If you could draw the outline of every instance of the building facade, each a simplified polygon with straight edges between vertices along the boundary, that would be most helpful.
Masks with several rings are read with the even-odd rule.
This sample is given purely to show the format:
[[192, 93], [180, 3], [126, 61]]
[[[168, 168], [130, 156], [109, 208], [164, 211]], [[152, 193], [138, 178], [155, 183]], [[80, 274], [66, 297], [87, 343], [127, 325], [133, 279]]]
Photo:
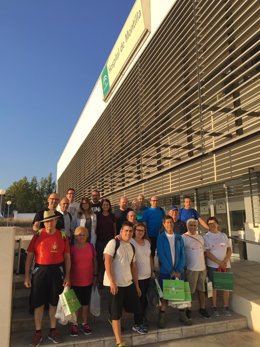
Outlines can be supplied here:
[[[131, 57], [121, 74], [120, 78], [105, 100], [100, 80], [98, 80], [58, 163], [57, 176], [58, 191], [62, 196], [70, 186], [75, 188], [77, 199], [89, 194], [95, 188], [99, 189], [103, 196], [109, 197], [115, 205], [124, 194], [131, 200], [141, 193], [148, 197], [156, 193], [160, 199], [160, 205], [166, 208], [173, 204], [181, 205], [182, 197], [187, 194], [192, 197], [195, 206], [205, 219], [212, 214], [220, 219], [222, 229], [231, 236], [243, 235], [246, 239], [256, 242], [260, 242], [260, 164], [259, 73], [259, 1], [221, 0], [163, 0], [144, 0], [150, 12], [150, 33]], [[260, 261], [259, 245], [247, 244], [248, 259]]]

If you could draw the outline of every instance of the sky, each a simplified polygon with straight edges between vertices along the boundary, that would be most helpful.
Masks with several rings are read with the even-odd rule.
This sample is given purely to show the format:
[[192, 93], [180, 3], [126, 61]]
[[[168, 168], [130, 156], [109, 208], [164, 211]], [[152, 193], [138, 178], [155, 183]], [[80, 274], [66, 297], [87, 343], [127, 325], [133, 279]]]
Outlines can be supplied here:
[[14, 182], [26, 176], [29, 180], [35, 175], [39, 181], [42, 177], [47, 177], [51, 172], [56, 180], [56, 165], [95, 84], [134, 3], [135, 0], [0, 0], [0, 189], [6, 189]]

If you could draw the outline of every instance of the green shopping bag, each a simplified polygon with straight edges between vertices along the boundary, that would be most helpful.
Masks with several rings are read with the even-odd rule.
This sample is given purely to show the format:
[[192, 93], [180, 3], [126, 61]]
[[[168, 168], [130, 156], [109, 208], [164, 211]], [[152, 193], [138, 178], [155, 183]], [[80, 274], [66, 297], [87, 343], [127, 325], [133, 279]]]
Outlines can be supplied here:
[[61, 295], [60, 293], [60, 298], [62, 302], [62, 306], [65, 316], [66, 316], [70, 315], [78, 310], [81, 306], [81, 305], [76, 295], [74, 290], [70, 288], [66, 287], [65, 288]]
[[233, 291], [234, 287], [234, 279], [233, 272], [222, 272], [214, 271], [213, 274], [213, 288], [218, 290]]
[[185, 288], [184, 281], [182, 280], [163, 280], [163, 297], [165, 300], [178, 301], [184, 301], [185, 299]]

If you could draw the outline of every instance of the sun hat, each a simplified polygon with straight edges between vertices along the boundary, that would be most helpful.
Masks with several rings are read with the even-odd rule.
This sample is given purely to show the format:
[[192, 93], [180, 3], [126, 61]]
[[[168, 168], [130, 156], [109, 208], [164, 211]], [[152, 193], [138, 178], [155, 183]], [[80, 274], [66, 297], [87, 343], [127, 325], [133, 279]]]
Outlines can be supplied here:
[[39, 222], [45, 222], [53, 219], [57, 219], [60, 217], [56, 215], [55, 216], [55, 211], [53, 210], [45, 210], [43, 214], [43, 219]]

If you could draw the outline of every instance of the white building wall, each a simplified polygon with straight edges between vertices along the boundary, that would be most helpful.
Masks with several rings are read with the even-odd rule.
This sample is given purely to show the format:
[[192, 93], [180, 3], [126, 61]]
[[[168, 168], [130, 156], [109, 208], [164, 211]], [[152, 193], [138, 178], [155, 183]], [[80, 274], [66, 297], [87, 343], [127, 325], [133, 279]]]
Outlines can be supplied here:
[[107, 103], [103, 99], [103, 93], [99, 76], [97, 76], [98, 79], [90, 96], [71, 135], [57, 165], [57, 180], [58, 180], [88, 135], [97, 121], [104, 111], [109, 101], [120, 86], [150, 41], [164, 19], [176, 1], [177, 0], [165, 0], [161, 1], [155, 0], [150, 0], [151, 14], [151, 33], [147, 38], [143, 45], [125, 71], [120, 81], [114, 89]]

